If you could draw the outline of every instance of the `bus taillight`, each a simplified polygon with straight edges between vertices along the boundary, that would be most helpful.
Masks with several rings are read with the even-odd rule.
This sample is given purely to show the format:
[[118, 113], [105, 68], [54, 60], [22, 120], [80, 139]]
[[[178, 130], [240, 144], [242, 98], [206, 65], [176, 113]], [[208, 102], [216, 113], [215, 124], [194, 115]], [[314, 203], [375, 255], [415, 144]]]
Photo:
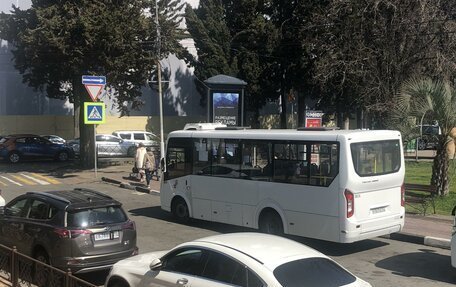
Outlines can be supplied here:
[[403, 206], [404, 208], [405, 204], [405, 183], [403, 183], [401, 187], [401, 206]]
[[348, 218], [352, 217], [354, 213], [354, 196], [352, 192], [350, 190], [346, 189], [344, 193], [346, 199], [346, 203], [347, 217]]

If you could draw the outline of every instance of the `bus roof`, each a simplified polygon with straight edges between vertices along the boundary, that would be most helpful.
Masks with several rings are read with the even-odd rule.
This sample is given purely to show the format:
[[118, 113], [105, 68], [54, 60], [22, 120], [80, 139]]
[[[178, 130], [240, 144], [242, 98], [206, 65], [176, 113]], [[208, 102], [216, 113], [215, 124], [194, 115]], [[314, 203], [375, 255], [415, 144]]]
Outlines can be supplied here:
[[327, 130], [323, 131], [307, 130], [285, 129], [243, 129], [239, 130], [184, 130], [174, 131], [169, 134], [169, 138], [173, 137], [210, 138], [256, 139], [271, 140], [312, 140], [335, 141], [339, 139], [356, 140], [367, 140], [400, 139], [401, 135], [399, 131], [389, 130]]

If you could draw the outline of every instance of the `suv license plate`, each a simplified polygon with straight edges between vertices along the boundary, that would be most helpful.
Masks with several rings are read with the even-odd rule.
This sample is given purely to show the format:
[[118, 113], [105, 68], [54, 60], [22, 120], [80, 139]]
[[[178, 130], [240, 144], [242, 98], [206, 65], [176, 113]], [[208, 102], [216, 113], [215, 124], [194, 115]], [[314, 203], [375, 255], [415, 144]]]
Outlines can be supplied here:
[[119, 231], [114, 231], [110, 232], [98, 233], [94, 234], [94, 237], [95, 241], [106, 240], [110, 240], [119, 238], [120, 234]]

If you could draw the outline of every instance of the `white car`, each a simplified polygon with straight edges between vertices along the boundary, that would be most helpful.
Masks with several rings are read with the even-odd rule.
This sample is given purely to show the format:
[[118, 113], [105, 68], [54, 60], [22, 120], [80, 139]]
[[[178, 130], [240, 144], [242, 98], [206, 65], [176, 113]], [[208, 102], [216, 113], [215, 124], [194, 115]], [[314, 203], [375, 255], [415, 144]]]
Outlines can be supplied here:
[[2, 195], [2, 191], [0, 189], [0, 207], [6, 206], [4, 205], [6, 204], [5, 200]]
[[152, 147], [155, 149], [159, 148], [160, 143], [160, 139], [154, 134], [150, 132], [144, 131], [114, 131], [112, 134], [119, 137], [128, 142], [135, 143], [133, 144], [137, 145], [141, 143], [145, 146], [148, 147]]
[[311, 248], [297, 242], [281, 237], [258, 233], [232, 233], [203, 238], [181, 244], [168, 251], [151, 252], [121, 260], [113, 266], [105, 284], [106, 287], [164, 286], [181, 286], [204, 287], [235, 286], [255, 287], [268, 286], [370, 286], [370, 284], [358, 278], [327, 256]]

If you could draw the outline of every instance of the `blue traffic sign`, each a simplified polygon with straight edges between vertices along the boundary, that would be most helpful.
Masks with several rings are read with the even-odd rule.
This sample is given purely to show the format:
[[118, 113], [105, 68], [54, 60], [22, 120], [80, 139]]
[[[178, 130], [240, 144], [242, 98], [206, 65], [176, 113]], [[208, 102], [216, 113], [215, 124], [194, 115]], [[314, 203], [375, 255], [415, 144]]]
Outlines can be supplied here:
[[106, 85], [106, 77], [104, 76], [95, 76], [83, 75], [82, 78], [82, 84], [93, 84]]
[[105, 110], [105, 104], [102, 102], [97, 102], [93, 103], [89, 102], [84, 102], [84, 123], [87, 124], [101, 124], [105, 123], [106, 119]]

